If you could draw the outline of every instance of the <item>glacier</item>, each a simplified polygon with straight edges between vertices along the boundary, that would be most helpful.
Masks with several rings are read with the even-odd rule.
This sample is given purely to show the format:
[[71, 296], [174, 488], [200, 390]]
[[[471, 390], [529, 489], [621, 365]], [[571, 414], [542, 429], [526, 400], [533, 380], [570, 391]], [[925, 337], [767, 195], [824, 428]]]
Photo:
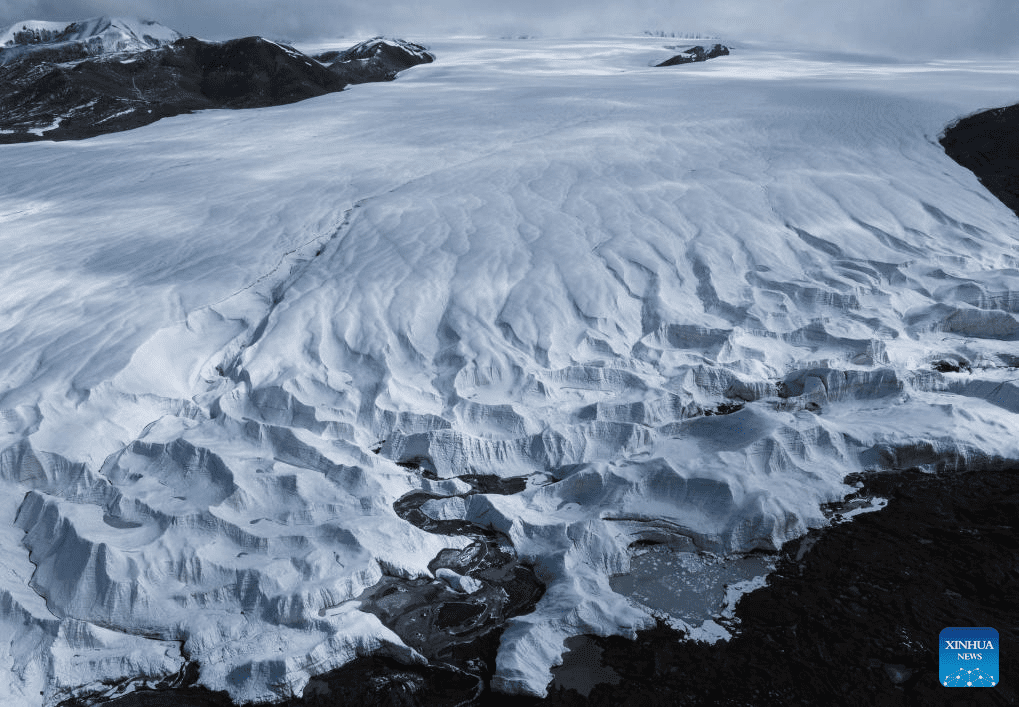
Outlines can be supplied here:
[[[725, 40], [732, 53], [703, 63], [655, 68], [674, 53], [652, 37], [504, 40], [460, 37], [425, 42], [437, 59], [384, 84], [364, 84], [287, 106], [175, 116], [135, 130], [81, 141], [0, 146], [0, 283], [0, 535], [1, 696], [11, 705], [53, 704], [116, 681], [170, 680], [192, 660], [202, 667], [199, 683], [241, 701], [279, 701], [301, 693], [310, 678], [365, 654], [426, 661], [359, 600], [385, 577], [432, 578], [469, 596], [473, 578], [428, 565], [443, 549], [466, 549], [470, 538], [427, 532], [399, 517], [393, 505], [412, 492], [434, 495], [420, 510], [438, 521], [466, 521], [504, 535], [546, 588], [534, 611], [507, 621], [492, 685], [500, 691], [542, 695], [569, 638], [582, 634], [627, 636], [654, 623], [654, 611], [614, 591], [610, 579], [628, 572], [635, 542], [689, 547], [724, 558], [775, 548], [829, 522], [820, 508], [851, 493], [844, 477], [863, 469], [958, 469], [1019, 456], [1017, 217], [941, 150], [937, 136], [959, 116], [1018, 101], [1015, 60], [963, 60], [914, 63]], [[527, 480], [517, 493], [469, 493], [466, 474]]]

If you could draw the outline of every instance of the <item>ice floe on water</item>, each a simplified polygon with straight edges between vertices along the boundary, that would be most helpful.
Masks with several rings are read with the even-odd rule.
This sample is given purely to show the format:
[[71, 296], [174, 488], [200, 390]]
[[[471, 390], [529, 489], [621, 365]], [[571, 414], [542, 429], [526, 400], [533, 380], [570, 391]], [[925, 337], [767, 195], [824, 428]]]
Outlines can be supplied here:
[[[273, 700], [300, 693], [309, 678], [369, 652], [425, 660], [358, 598], [380, 582], [427, 578], [468, 599], [480, 586], [470, 573], [428, 566], [445, 549], [464, 550], [472, 539], [440, 528], [488, 528], [546, 587], [534, 611], [509, 619], [498, 651], [496, 688], [542, 695], [568, 639], [584, 633], [631, 635], [665, 611], [709, 639], [723, 636], [726, 609], [768, 569], [758, 555], [829, 521], [823, 507], [851, 493], [844, 476], [864, 468], [957, 467], [1019, 455], [1017, 218], [941, 150], [936, 136], [959, 115], [1017, 101], [1014, 62], [881, 63], [733, 43], [731, 55], [684, 66], [648, 67], [671, 56], [658, 39], [444, 40], [427, 44], [437, 59], [384, 84], [367, 84], [290, 106], [178, 116], [133, 131], [77, 142], [3, 146], [0, 196], [0, 359], [0, 625], [13, 639], [0, 645], [8, 704], [52, 703], [103, 680], [173, 677], [189, 659], [201, 664], [201, 683], [240, 700]], [[413, 492], [427, 493], [419, 526], [399, 516], [393, 504]], [[484, 487], [494, 479], [527, 478], [515, 488]]]

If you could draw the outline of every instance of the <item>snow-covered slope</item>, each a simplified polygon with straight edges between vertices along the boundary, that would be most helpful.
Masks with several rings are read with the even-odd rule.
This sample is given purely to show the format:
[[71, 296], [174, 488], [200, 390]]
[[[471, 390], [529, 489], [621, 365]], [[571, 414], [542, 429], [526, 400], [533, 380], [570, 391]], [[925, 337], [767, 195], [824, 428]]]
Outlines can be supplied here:
[[[548, 587], [535, 612], [511, 620], [500, 645], [496, 687], [541, 694], [567, 637], [583, 632], [628, 634], [652, 621], [650, 612], [611, 590], [609, 576], [627, 570], [634, 540], [683, 541], [722, 554], [772, 547], [826, 522], [818, 506], [845, 495], [844, 475], [863, 468], [923, 465], [958, 467], [995, 457], [1017, 458], [1019, 222], [936, 144], [942, 127], [963, 113], [1019, 101], [1014, 62], [887, 64], [732, 44], [732, 55], [685, 67], [651, 68], [672, 52], [643, 37], [569, 42], [452, 40], [430, 44], [438, 60], [389, 85], [368, 84], [289, 106], [241, 112], [209, 111], [87, 141], [4, 146], [0, 179], [0, 361], [0, 626], [13, 640], [0, 643], [7, 704], [50, 704], [101, 679], [172, 677], [187, 656], [202, 664], [202, 683], [241, 699], [275, 699], [301, 690], [309, 677], [372, 650], [422, 660], [355, 598], [384, 575], [429, 576], [428, 562], [444, 547], [464, 547], [466, 538], [428, 533], [399, 518], [392, 503], [413, 489], [448, 497], [466, 492], [460, 474], [529, 475], [524, 492], [428, 502], [433, 517], [469, 519], [502, 531]], [[933, 363], [963, 358], [972, 372], [939, 373]], [[419, 458], [438, 480], [394, 462]]]
[[141, 51], [172, 43], [181, 37], [177, 32], [153, 21], [103, 16], [73, 23], [41, 21], [25, 21], [16, 23], [0, 32], [0, 66], [27, 56], [42, 57], [50, 61], [71, 60], [111, 53], [130, 51]]

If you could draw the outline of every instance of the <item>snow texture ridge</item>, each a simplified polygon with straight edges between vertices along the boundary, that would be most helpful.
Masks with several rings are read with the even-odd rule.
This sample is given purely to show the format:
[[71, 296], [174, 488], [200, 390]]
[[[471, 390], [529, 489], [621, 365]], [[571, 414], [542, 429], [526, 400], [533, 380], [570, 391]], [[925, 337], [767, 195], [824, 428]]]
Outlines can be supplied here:
[[[954, 118], [985, 106], [1015, 102], [1015, 62], [888, 64], [736, 44], [731, 55], [668, 70], [649, 66], [670, 56], [654, 37], [575, 41], [435, 41], [436, 60], [389, 85], [368, 84], [284, 107], [198, 113], [87, 141], [4, 145], [0, 219], [5, 295], [0, 304], [0, 608], [2, 695], [13, 705], [53, 704], [107, 680], [166, 679], [196, 660], [202, 684], [242, 700], [278, 700], [301, 692], [310, 677], [372, 652], [423, 661], [357, 599], [385, 575], [430, 578], [469, 595], [473, 578], [427, 567], [442, 548], [464, 548], [468, 539], [425, 532], [398, 517], [392, 504], [414, 490], [435, 495], [420, 510], [433, 519], [464, 520], [502, 532], [547, 588], [534, 613], [511, 619], [499, 645], [496, 688], [542, 695], [569, 637], [582, 633], [630, 635], [653, 622], [652, 611], [613, 591], [608, 578], [627, 571], [635, 541], [680, 544], [726, 556], [774, 547], [828, 522], [820, 507], [846, 496], [845, 475], [865, 468], [950, 467], [1018, 456], [1019, 253], [1015, 216], [941, 150], [935, 137]], [[464, 495], [466, 473], [529, 478], [520, 493]]]

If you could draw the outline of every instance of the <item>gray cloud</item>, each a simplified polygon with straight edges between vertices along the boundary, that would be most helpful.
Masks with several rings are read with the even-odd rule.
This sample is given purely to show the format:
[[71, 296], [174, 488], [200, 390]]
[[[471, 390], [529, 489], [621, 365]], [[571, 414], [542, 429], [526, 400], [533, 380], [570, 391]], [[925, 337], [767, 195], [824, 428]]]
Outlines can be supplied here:
[[641, 2], [594, 0], [581, 6], [574, 0], [293, 0], [284, 4], [274, 0], [5, 0], [0, 0], [0, 27], [25, 19], [75, 20], [102, 14], [136, 16], [157, 20], [184, 33], [215, 39], [255, 34], [298, 40], [342, 36], [357, 38], [380, 33], [426, 40], [429, 35], [464, 33], [494, 35], [519, 34], [560, 35], [631, 32], [646, 30], [712, 33], [731, 39], [766, 39], [852, 51], [884, 53], [908, 57], [961, 56], [974, 54], [1019, 55], [1019, 2], [1015, 0], [747, 0], [645, 0]]

